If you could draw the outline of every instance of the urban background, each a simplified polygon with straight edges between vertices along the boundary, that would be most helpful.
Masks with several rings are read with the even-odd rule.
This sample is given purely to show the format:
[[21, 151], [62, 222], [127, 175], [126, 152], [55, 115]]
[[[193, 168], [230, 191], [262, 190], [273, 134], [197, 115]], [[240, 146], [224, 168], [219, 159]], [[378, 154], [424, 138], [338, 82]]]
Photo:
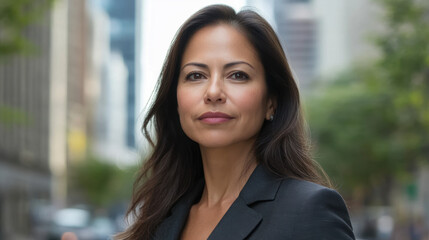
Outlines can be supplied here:
[[312, 141], [315, 159], [322, 165], [349, 206], [356, 239], [377, 240], [429, 240], [429, 2], [425, 0], [241, 0], [234, 1], [186, 0], [0, 0], [0, 240], [59, 239], [64, 231], [72, 231], [81, 239], [105, 239], [126, 227], [125, 214], [131, 195], [134, 175], [149, 151], [140, 132], [142, 120], [169, 44], [181, 23], [195, 11], [209, 4], [225, 3], [238, 10], [247, 5], [265, 17], [274, 27], [280, 38], [301, 90]]

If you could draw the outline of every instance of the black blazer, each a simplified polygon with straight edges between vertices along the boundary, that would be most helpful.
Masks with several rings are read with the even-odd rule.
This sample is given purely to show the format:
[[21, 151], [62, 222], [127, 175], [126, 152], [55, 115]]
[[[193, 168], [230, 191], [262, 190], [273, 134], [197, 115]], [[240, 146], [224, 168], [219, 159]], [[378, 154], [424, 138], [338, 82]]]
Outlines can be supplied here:
[[[290, 178], [278, 179], [264, 167], [259, 165], [252, 174], [239, 195], [210, 235], [208, 240], [240, 240], [244, 239], [261, 240], [355, 240], [346, 206], [342, 198], [336, 191], [310, 182]], [[171, 210], [169, 216], [159, 225], [153, 240], [178, 240], [187, 220], [188, 214], [192, 205], [200, 200], [204, 184], [202, 180], [192, 191], [180, 198]]]

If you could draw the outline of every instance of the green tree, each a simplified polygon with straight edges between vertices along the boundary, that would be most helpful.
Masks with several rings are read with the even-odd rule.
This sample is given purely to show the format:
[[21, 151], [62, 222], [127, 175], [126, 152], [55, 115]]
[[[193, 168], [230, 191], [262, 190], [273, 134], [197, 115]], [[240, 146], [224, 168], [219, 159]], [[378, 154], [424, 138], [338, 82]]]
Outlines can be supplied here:
[[362, 68], [345, 73], [336, 79], [330, 84], [318, 90], [324, 93], [314, 97], [308, 107], [310, 125], [315, 146], [315, 156], [332, 178], [336, 186], [347, 195], [357, 191], [365, 196], [377, 189], [381, 196], [386, 196], [387, 187], [392, 177], [402, 174], [408, 163], [404, 161], [405, 155], [404, 148], [393, 130], [397, 128], [395, 114], [389, 107], [392, 97], [392, 93], [376, 88], [372, 89], [364, 82], [378, 79], [377, 74], [369, 69], [364, 70]]
[[378, 0], [385, 11], [386, 31], [378, 35], [374, 44], [380, 49], [381, 57], [376, 63], [350, 70], [332, 81], [312, 96], [308, 109], [313, 138], [316, 145], [316, 156], [341, 189], [346, 193], [361, 192], [370, 202], [377, 198], [374, 193], [379, 192], [378, 199], [387, 205], [389, 191], [393, 178], [405, 179], [418, 165], [428, 161], [429, 150], [429, 5], [426, 1], [410, 0]]
[[32, 43], [28, 39], [25, 34], [25, 29], [30, 25], [35, 23], [52, 6], [54, 0], [0, 0], [0, 58], [1, 58], [19, 53], [23, 53], [31, 51], [35, 49]]
[[[50, 9], [55, 0], [0, 0], [0, 60], [6, 60], [7, 58], [16, 54], [27, 53], [35, 50], [36, 48], [27, 37], [25, 33], [26, 28], [33, 24], [42, 17], [44, 13]], [[3, 126], [9, 127], [13, 125], [22, 125], [29, 124], [32, 120], [28, 115], [28, 114], [19, 109], [15, 109], [5, 105], [0, 105], [0, 127]]]
[[401, 135], [403, 140], [402, 145], [406, 146], [409, 151], [407, 152], [408, 160], [415, 164], [419, 161], [424, 159], [428, 160], [429, 150], [429, 43], [429, 2], [425, 1], [411, 0], [379, 0], [386, 9], [386, 19], [388, 30], [378, 38], [376, 43], [382, 51], [383, 56], [377, 66], [377, 69], [384, 72], [384, 77], [379, 79], [379, 88], [387, 88], [393, 95], [391, 106], [395, 113], [397, 125], [396, 131], [398, 135]]
[[2, 126], [9, 127], [15, 125], [26, 125], [31, 124], [32, 120], [29, 115], [25, 112], [19, 109], [12, 108], [5, 105], [0, 104], [0, 127]]
[[85, 201], [90, 204], [97, 207], [106, 207], [113, 203], [124, 200], [128, 201], [131, 196], [132, 189], [134, 178], [134, 174], [137, 170], [136, 167], [130, 167], [123, 169], [121, 169], [105, 160], [92, 156], [79, 163], [71, 166], [69, 174], [69, 181], [72, 194], [77, 194], [83, 197], [77, 201]]

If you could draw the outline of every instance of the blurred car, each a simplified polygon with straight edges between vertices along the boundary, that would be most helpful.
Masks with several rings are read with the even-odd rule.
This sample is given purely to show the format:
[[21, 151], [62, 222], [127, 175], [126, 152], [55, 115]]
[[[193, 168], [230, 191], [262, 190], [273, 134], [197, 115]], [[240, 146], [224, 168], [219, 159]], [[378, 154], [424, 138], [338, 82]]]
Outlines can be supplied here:
[[74, 208], [66, 208], [58, 211], [54, 214], [52, 222], [48, 232], [48, 240], [60, 240], [62, 235], [66, 232], [72, 232], [76, 235], [79, 240], [105, 240], [112, 239], [112, 235], [116, 232], [114, 225], [110, 219], [103, 217], [98, 217], [91, 220], [91, 215], [89, 211], [84, 209]]
[[394, 224], [394, 220], [392, 216], [392, 211], [390, 207], [382, 206], [375, 207], [368, 207], [364, 208], [358, 213], [351, 213], [352, 223], [354, 230], [355, 235], [357, 240], [386, 240], [390, 239], [393, 232]]
[[95, 235], [95, 239], [111, 239], [113, 234], [114, 235], [117, 231], [115, 225], [111, 219], [104, 217], [97, 217], [92, 220], [90, 227], [94, 233]]

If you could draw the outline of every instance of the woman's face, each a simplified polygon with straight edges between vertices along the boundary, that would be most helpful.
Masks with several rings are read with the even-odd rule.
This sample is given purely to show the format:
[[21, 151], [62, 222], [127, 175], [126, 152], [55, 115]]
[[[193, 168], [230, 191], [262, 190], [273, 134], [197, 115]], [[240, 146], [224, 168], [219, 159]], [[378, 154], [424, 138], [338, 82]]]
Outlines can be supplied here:
[[181, 63], [181, 68], [178, 81], [177, 94], [178, 110], [181, 126], [186, 135], [196, 142], [202, 147], [213, 148], [229, 146], [240, 144], [252, 144], [261, 128], [265, 118], [269, 119], [273, 112], [273, 102], [268, 98], [263, 66], [258, 57], [257, 53], [247, 38], [233, 27], [226, 24], [218, 24], [205, 27], [195, 33], [190, 40], [185, 50]]

